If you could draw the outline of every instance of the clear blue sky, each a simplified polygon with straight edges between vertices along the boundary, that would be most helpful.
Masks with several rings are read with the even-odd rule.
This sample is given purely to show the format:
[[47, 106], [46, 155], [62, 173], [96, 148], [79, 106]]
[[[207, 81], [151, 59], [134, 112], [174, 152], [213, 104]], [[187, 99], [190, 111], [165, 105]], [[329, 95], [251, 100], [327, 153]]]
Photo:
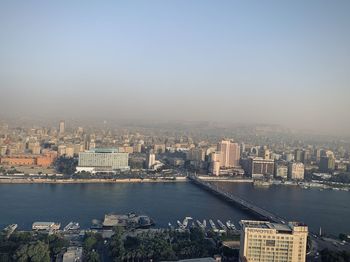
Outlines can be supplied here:
[[203, 1], [180, 0], [172, 1], [28, 1], [5, 0], [0, 2], [0, 110], [2, 115], [32, 115], [38, 117], [53, 116], [63, 118], [69, 116], [78, 117], [82, 114], [97, 117], [168, 119], [203, 120], [255, 123], [273, 123], [302, 128], [312, 128], [350, 132], [350, 1]]

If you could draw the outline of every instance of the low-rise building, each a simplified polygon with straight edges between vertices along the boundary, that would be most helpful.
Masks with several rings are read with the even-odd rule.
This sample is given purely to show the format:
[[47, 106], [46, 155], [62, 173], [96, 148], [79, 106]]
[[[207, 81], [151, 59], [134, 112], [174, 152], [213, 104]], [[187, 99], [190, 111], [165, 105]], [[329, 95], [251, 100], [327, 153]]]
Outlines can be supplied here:
[[62, 262], [78, 262], [82, 261], [83, 250], [82, 247], [69, 247], [65, 253], [63, 255]]

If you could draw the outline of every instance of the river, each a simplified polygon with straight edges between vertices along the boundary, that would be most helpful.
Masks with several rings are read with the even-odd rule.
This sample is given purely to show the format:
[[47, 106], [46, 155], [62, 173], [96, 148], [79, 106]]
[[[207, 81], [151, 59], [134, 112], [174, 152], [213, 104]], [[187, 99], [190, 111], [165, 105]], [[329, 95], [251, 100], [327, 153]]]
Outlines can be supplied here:
[[[118, 213], [138, 212], [151, 216], [155, 221], [158, 227], [166, 227], [170, 221], [174, 226], [177, 220], [181, 220], [187, 215], [199, 220], [208, 219], [225, 221], [229, 219], [237, 224], [239, 220], [252, 218], [250, 215], [232, 206], [190, 183], [182, 182], [178, 183], [149, 183], [95, 184], [0, 184], [0, 227], [13, 223], [17, 223], [20, 229], [29, 229], [34, 221], [48, 221], [61, 222], [63, 226], [70, 221], [78, 221], [83, 228], [88, 228], [91, 224], [92, 219], [101, 219], [105, 213], [113, 212]], [[269, 210], [292, 220], [299, 220], [305, 222], [315, 231], [321, 226], [325, 232], [336, 234], [343, 232], [350, 233], [350, 193], [330, 190], [320, 191], [316, 189], [304, 189], [288, 186], [275, 186], [268, 188], [254, 188], [252, 184], [246, 183], [225, 183], [217, 182], [227, 190], [237, 194]]]

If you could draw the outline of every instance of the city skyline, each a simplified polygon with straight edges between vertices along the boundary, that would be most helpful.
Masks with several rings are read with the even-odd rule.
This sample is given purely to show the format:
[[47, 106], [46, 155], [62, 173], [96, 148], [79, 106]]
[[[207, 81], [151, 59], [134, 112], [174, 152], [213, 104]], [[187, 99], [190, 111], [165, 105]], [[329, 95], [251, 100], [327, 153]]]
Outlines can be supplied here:
[[146, 4], [141, 2], [116, 3], [112, 2], [79, 4], [70, 2], [50, 3], [38, 1], [25, 3], [5, 2], [0, 4], [1, 49], [0, 54], [0, 88], [3, 94], [0, 100], [0, 116], [9, 118], [28, 117], [43, 119], [55, 118], [64, 119], [113, 119], [177, 121], [210, 121], [251, 124], [258, 123], [275, 124], [293, 128], [319, 131], [334, 134], [349, 134], [350, 122], [346, 121], [350, 108], [347, 99], [350, 95], [349, 82], [350, 35], [348, 31], [350, 20], [348, 15], [349, 1], [339, 1], [335, 3], [320, 1], [281, 3], [274, 1], [262, 4], [258, 2], [249, 3], [224, 1], [219, 4], [208, 1], [194, 1], [190, 3], [183, 1], [170, 2], [152, 1]]

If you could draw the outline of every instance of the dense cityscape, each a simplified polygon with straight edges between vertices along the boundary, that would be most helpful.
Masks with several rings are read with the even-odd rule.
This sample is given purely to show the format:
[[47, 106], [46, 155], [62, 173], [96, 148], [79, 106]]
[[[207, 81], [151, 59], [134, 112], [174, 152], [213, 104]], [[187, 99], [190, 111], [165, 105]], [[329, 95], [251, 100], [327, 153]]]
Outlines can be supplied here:
[[201, 262], [350, 262], [350, 32], [350, 0], [241, 1], [222, 0], [74, 1], [13, 0], [0, 2], [0, 262], [156, 262], [160, 261]]
[[[157, 129], [145, 126], [124, 126], [114, 127], [104, 121], [101, 128], [70, 125], [69, 121], [61, 120], [54, 126], [24, 128], [1, 123], [0, 135], [1, 157], [1, 184], [34, 184], [115, 183], [145, 183], [149, 182], [168, 183], [186, 182], [194, 184], [225, 201], [232, 203], [232, 208], [239, 208], [252, 215], [255, 220], [242, 220], [236, 225], [229, 221], [199, 221], [187, 216], [183, 222], [163, 228], [154, 223], [152, 216], [133, 214], [106, 214], [104, 220], [92, 223], [90, 229], [80, 227], [78, 222], [70, 222], [62, 231], [60, 222], [33, 222], [32, 234], [17, 228], [17, 224], [7, 226], [3, 232], [5, 239], [2, 248], [3, 257], [13, 257], [30, 256], [31, 248], [42, 249], [41, 255], [64, 261], [70, 261], [71, 257], [92, 261], [107, 261], [114, 257], [124, 261], [165, 260], [183, 259], [198, 257], [198, 261], [234, 261], [244, 257], [265, 256], [268, 261], [275, 256], [283, 261], [304, 261], [306, 256], [311, 261], [338, 254], [349, 251], [348, 232], [331, 235], [320, 232], [309, 232], [308, 225], [301, 222], [291, 222], [266, 210], [227, 191], [216, 183], [250, 183], [257, 189], [274, 186], [297, 187], [307, 190], [318, 190], [321, 195], [323, 190], [350, 191], [349, 143], [346, 139], [338, 140], [324, 135], [313, 141], [305, 134], [300, 134], [275, 126], [240, 126], [228, 128], [220, 127], [213, 123], [201, 123], [201, 129], [197, 132], [196, 123], [187, 123], [188, 132], [184, 126], [173, 129], [162, 123]], [[261, 240], [260, 231], [264, 229], [272, 240], [263, 244], [277, 248], [270, 250], [261, 247], [253, 252], [250, 245]], [[25, 251], [21, 245], [11, 251], [3, 252], [10, 242], [25, 243], [29, 239], [36, 244]], [[300, 245], [299, 252], [277, 239], [284, 239], [283, 234], [289, 235]], [[156, 246], [148, 247], [142, 246], [151, 241], [153, 246], [165, 239], [169, 241], [158, 245], [171, 245], [158, 250]], [[45, 246], [45, 238], [49, 238], [53, 245]], [[187, 244], [194, 247], [186, 253]], [[200, 260], [204, 256], [212, 259]], [[182, 241], [191, 241], [186, 244]]]

